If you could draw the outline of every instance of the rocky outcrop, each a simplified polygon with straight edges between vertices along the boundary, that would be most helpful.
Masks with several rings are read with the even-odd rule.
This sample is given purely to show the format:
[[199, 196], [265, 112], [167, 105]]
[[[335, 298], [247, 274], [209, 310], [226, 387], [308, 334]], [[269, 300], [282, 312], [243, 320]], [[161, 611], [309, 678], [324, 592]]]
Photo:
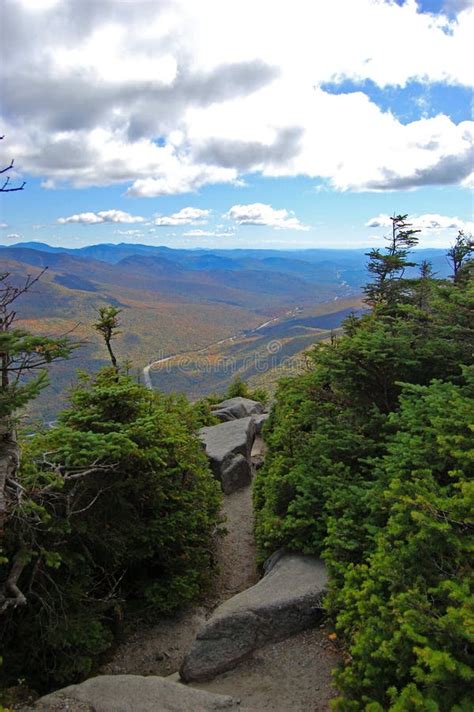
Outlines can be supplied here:
[[202, 428], [199, 432], [200, 437], [205, 446], [210, 465], [215, 477], [221, 482], [223, 492], [228, 494], [249, 484], [251, 480], [251, 462], [250, 458], [252, 447], [255, 437], [255, 426], [253, 417], [250, 416]]
[[268, 413], [260, 413], [262, 414], [254, 415], [253, 418], [255, 427], [256, 435], [260, 435], [262, 433], [263, 427], [266, 422], [268, 419], [270, 414]]
[[207, 680], [234, 667], [257, 648], [269, 642], [277, 642], [313, 625], [322, 616], [322, 601], [328, 579], [324, 563], [315, 558], [281, 551], [268, 559], [264, 568], [264, 577], [254, 586], [240, 593], [219, 606], [200, 631], [185, 658], [180, 671], [181, 678], [187, 682]]
[[72, 712], [207, 712], [219, 710], [242, 710], [238, 701], [230, 696], [210, 693], [193, 689], [160, 677], [147, 677], [135, 675], [107, 675], [91, 678], [80, 684], [69, 686], [42, 698], [30, 709], [40, 712], [55, 712], [61, 710]]
[[212, 410], [213, 415], [223, 422], [226, 422], [246, 417], [263, 413], [264, 408], [262, 404], [254, 400], [242, 397], [235, 397], [223, 401], [215, 405]]

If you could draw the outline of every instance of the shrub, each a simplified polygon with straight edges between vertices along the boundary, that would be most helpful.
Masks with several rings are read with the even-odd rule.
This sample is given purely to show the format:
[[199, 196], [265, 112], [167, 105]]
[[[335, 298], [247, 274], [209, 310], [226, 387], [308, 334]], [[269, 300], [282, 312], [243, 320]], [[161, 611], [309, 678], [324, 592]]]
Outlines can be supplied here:
[[473, 501], [472, 476], [472, 398], [473, 284], [463, 278], [452, 283], [433, 280], [425, 265], [421, 279], [390, 285], [388, 301], [380, 290], [380, 302], [371, 314], [346, 320], [344, 335], [328, 344], [318, 344], [309, 355], [307, 372], [280, 382], [267, 430], [269, 452], [255, 482], [256, 534], [262, 559], [280, 546], [325, 557], [331, 578], [328, 608], [346, 645], [345, 665], [336, 676], [341, 693], [334, 707], [341, 712], [427, 710], [434, 712], [468, 712], [474, 701], [469, 695], [473, 661], [468, 649], [472, 641], [472, 567], [470, 561]]
[[[343, 694], [334, 707], [341, 710], [373, 709], [400, 711], [410, 709], [471, 710], [474, 700], [472, 689], [474, 656], [470, 647], [474, 641], [472, 629], [472, 587], [474, 580], [470, 555], [473, 547], [474, 461], [472, 453], [472, 398], [474, 390], [474, 373], [471, 369], [466, 385], [460, 387], [436, 381], [428, 387], [406, 386], [402, 395], [400, 413], [391, 415], [390, 422], [396, 431], [389, 441], [386, 454], [374, 464], [379, 485], [371, 494], [377, 498], [376, 507], [385, 512], [386, 524], [377, 529], [372, 547], [361, 562], [347, 566], [341, 586], [337, 575], [330, 599], [330, 610], [334, 613], [338, 628], [347, 640], [351, 655], [350, 663], [336, 677]], [[337, 547], [332, 544], [345, 523], [334, 521], [325, 559], [340, 572]]]
[[227, 389], [225, 396], [226, 398], [243, 397], [258, 401], [265, 405], [269, 400], [268, 392], [263, 388], [250, 389], [247, 382], [243, 381], [240, 376], [236, 376]]
[[[7, 553], [23, 548], [26, 565], [22, 577], [29, 594], [29, 606], [18, 612], [3, 630], [4, 678], [12, 679], [21, 674], [42, 689], [78, 679], [89, 673], [95, 657], [111, 645], [113, 625], [130, 609], [155, 614], [171, 612], [197, 596], [209, 580], [214, 535], [219, 524], [220, 493], [195, 430], [200, 424], [200, 415], [184, 399], [157, 395], [112, 369], [105, 369], [93, 381], [84, 377], [71, 396], [71, 408], [62, 414], [55, 428], [30, 439], [26, 442], [21, 484], [30, 495], [16, 512], [7, 537]], [[38, 489], [49, 494], [39, 503], [34, 498]]]

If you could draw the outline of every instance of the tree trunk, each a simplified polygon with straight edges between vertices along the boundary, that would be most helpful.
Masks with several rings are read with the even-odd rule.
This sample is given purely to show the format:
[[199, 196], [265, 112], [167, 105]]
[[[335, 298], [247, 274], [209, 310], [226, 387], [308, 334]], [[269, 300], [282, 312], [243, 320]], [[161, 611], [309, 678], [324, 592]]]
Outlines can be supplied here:
[[15, 479], [16, 474], [19, 467], [20, 459], [20, 450], [14, 434], [5, 424], [0, 421], [0, 543], [3, 538], [7, 515], [7, 499], [6, 488], [8, 480]]

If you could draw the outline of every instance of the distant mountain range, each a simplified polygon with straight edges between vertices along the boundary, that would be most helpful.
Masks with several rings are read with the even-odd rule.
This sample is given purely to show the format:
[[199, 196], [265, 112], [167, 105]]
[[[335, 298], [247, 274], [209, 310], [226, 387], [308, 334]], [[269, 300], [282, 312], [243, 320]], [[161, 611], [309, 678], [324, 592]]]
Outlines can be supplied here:
[[[291, 251], [234, 249], [230, 250], [176, 249], [126, 243], [93, 245], [76, 249], [50, 246], [44, 243], [28, 242], [0, 248], [0, 269], [11, 273], [13, 279], [20, 279], [29, 273], [36, 274], [43, 269], [48, 269], [32, 293], [24, 296], [18, 306], [23, 325], [31, 330], [57, 334], [71, 331], [79, 339], [87, 342], [73, 361], [53, 367], [52, 385], [35, 406], [35, 412], [45, 418], [51, 417], [64, 402], [67, 387], [73, 380], [77, 365], [92, 371], [106, 362], [106, 353], [91, 326], [101, 305], [114, 304], [122, 309], [122, 335], [115, 344], [122, 361], [131, 358], [138, 373], [149, 362], [163, 356], [202, 348], [223, 338], [244, 333], [265, 321], [297, 307], [310, 319], [315, 305], [319, 305], [317, 314], [337, 312], [335, 301], [356, 300], [367, 278], [365, 250], [341, 250], [319, 249]], [[443, 250], [416, 250], [416, 260], [429, 259], [440, 276], [448, 274], [448, 264]], [[168, 391], [179, 385], [171, 376], [164, 386]]]

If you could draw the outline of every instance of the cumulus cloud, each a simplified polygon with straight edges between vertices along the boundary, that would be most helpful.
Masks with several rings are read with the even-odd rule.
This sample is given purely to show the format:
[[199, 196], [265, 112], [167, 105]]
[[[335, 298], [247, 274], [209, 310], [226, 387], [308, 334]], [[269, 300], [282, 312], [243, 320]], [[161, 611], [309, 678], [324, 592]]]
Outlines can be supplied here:
[[8, 228], [8, 224], [6, 223], [0, 223], [0, 229], [6, 229]]
[[194, 229], [183, 233], [183, 236], [190, 237], [230, 237], [234, 235], [234, 231], [232, 229], [222, 230], [210, 230]]
[[298, 219], [285, 209], [274, 209], [271, 205], [260, 203], [243, 205], [235, 205], [223, 216], [234, 221], [239, 225], [256, 225], [267, 226], [279, 229], [290, 229], [302, 231], [309, 230], [309, 226], [302, 225]]
[[175, 226], [193, 224], [202, 224], [208, 217], [211, 211], [206, 209], [202, 209], [190, 207], [186, 207], [175, 213], [169, 216], [157, 216], [154, 221], [154, 224], [158, 226]]
[[391, 226], [391, 221], [390, 216], [384, 214], [380, 214], [379, 216], [371, 218], [365, 223], [365, 227], [373, 228], [386, 227]]
[[376, 190], [393, 190], [408, 189], [431, 185], [449, 185], [466, 181], [471, 174], [474, 158], [474, 147], [469, 143], [462, 152], [457, 154], [443, 155], [431, 165], [421, 168], [416, 168], [411, 172], [405, 175], [386, 167], [381, 168], [381, 178], [367, 181], [366, 188]]
[[277, 129], [275, 139], [269, 145], [255, 141], [246, 141], [222, 138], [213, 138], [206, 140], [200, 145], [198, 144], [195, 153], [196, 158], [205, 163], [222, 166], [228, 168], [236, 168], [240, 171], [250, 171], [261, 170], [268, 166], [281, 166], [300, 152], [300, 145], [304, 132], [303, 127], [288, 127]]
[[112, 210], [100, 211], [96, 213], [92, 212], [87, 212], [76, 214], [66, 217], [61, 217], [56, 221], [61, 224], [75, 223], [86, 224], [117, 223], [140, 223], [144, 221], [144, 218], [140, 216], [135, 216], [120, 210], [110, 209]]
[[[336, 190], [391, 190], [463, 183], [467, 180], [473, 122], [456, 123], [443, 115], [402, 125], [390, 112], [384, 112], [363, 93], [329, 94], [321, 89], [325, 82], [370, 80], [380, 87], [404, 86], [410, 81], [468, 86], [472, 80], [468, 62], [474, 13], [465, 0], [446, 0], [456, 17], [420, 12], [415, 0], [399, 3], [368, 0], [333, 0], [314, 4], [306, 0], [272, 3], [272, 23], [268, 24], [268, 5], [250, 0], [200, 0], [199, 4], [183, 0], [85, 3], [62, 0], [47, 4], [3, 0], [3, 59], [0, 69], [4, 115], [0, 117], [2, 132], [8, 135], [8, 153], [24, 171], [43, 178], [42, 186], [53, 189], [69, 183], [76, 187], [128, 184], [127, 196], [148, 198], [192, 192], [212, 183], [238, 183], [245, 172], [259, 172], [266, 176], [307, 176], [320, 179]], [[423, 52], [387, 52], [388, 41], [402, 36], [406, 46], [423, 47]]]
[[472, 0], [446, 0], [444, 4], [444, 11], [451, 12], [456, 14], [466, 10], [472, 9]]
[[66, 217], [62, 217], [58, 218], [57, 222], [61, 224], [75, 223], [88, 224], [97, 224], [102, 223], [105, 221], [95, 213], [91, 212], [83, 212], [85, 213], [76, 214]]
[[189, 164], [189, 160], [181, 161], [174, 155], [171, 160], [162, 165], [154, 171], [155, 177], [139, 178], [134, 181], [131, 187], [127, 189], [126, 195], [130, 197], [146, 197], [151, 198], [193, 192], [206, 185], [216, 183], [238, 183], [237, 169], [228, 169], [211, 166]]
[[116, 234], [129, 237], [135, 237], [143, 234], [141, 230], [133, 229], [129, 230], [116, 230], [115, 233]]
[[16, 233], [9, 233], [11, 234], [7, 234], [6, 237], [7, 239], [16, 240], [21, 239], [22, 236], [20, 234]]
[[[451, 229], [471, 231], [473, 223], [464, 221], [457, 217], [453, 217], [437, 214], [423, 214], [418, 216], [410, 216], [409, 219], [414, 228], [424, 230], [447, 230]], [[390, 216], [385, 214], [381, 214], [370, 219], [365, 223], [365, 227], [374, 228], [385, 228], [393, 226]]]
[[466, 188], [470, 190], [474, 190], [474, 171], [473, 171], [462, 181], [461, 185]]

